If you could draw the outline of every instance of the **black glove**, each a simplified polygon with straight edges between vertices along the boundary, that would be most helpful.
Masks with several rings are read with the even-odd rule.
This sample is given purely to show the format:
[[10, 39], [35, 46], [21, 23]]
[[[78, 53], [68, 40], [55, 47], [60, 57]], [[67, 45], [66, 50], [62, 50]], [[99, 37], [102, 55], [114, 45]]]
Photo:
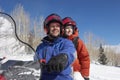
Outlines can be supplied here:
[[84, 80], [89, 80], [89, 78], [85, 78], [84, 76]]
[[62, 72], [60, 71], [64, 70], [65, 67], [68, 61], [68, 58], [66, 54], [60, 53], [62, 54], [58, 54], [58, 55], [51, 58], [48, 62], [47, 66], [45, 67], [47, 67], [47, 71], [50, 72]]

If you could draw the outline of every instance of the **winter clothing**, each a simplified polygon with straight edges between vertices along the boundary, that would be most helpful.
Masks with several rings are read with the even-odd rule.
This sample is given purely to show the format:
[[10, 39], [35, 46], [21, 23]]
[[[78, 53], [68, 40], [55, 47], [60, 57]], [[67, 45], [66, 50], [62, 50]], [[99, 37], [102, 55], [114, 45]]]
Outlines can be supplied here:
[[73, 34], [77, 28], [76, 26], [76, 22], [71, 19], [73, 18], [69, 17], [65, 17], [62, 21], [64, 26], [63, 28], [65, 28], [67, 26], [71, 25], [73, 28]]
[[[90, 60], [88, 52], [82, 40], [79, 38], [78, 40], [77, 53], [77, 60], [74, 61], [73, 65], [74, 69], [73, 67], [74, 71], [79, 71], [83, 77], [85, 76], [89, 76], [90, 62]], [[72, 35], [67, 38], [70, 40], [72, 40], [76, 37], [78, 37], [78, 31], [76, 31], [75, 34]]]
[[[39, 57], [39, 60], [45, 59], [46, 60], [46, 64], [47, 64], [46, 68], [43, 68], [42, 73], [42, 80], [73, 80], [70, 74], [71, 74], [72, 70], [71, 69], [71, 65], [74, 60], [74, 55], [75, 49], [73, 44], [70, 40], [62, 38], [62, 37], [55, 38], [53, 41], [49, 40], [49, 37], [48, 36], [46, 37], [42, 40], [42, 43], [37, 47], [36, 54], [38, 59]], [[50, 68], [52, 67], [53, 69], [50, 69], [53, 71], [48, 72], [47, 70]], [[57, 69], [59, 70], [60, 68], [60, 72], [55, 71], [56, 69], [53, 68], [59, 68]], [[57, 67], [54, 66], [56, 65]], [[60, 66], [57, 66], [58, 65]], [[48, 67], [49, 66], [51, 67]]]
[[61, 53], [61, 54], [58, 55], [53, 57], [48, 61], [47, 68], [48, 70], [46, 71], [51, 72], [61, 72], [63, 69], [64, 71], [64, 69], [66, 66], [67, 61], [68, 63], [68, 59], [66, 54]]
[[76, 27], [76, 22], [71, 19], [73, 18], [69, 17], [65, 17], [62, 21], [64, 26], [68, 25], [72, 25], [72, 26]]
[[62, 25], [62, 20], [60, 16], [56, 14], [52, 14], [50, 15], [45, 19], [44, 24], [44, 29], [47, 34], [49, 33], [49, 24], [53, 22], [57, 22], [60, 23], [61, 27], [61, 31], [62, 31], [62, 27], [63, 23]]
[[[74, 42], [74, 39], [78, 37], [79, 35], [78, 30], [76, 26], [76, 24], [70, 24], [74, 27], [76, 27], [73, 34], [69, 36], [68, 35], [67, 37], [64, 32], [63, 38], [64, 36], [65, 35], [66, 38], [72, 41], [73, 41], [74, 45], [75, 44], [77, 44], [77, 47], [76, 46], [76, 45], [75, 45], [77, 52], [77, 58], [72, 65], [73, 66], [73, 70], [75, 71], [79, 71], [83, 77], [88, 76], [89, 76], [90, 62], [90, 60], [89, 55], [84, 43], [83, 42], [79, 37], [77, 41], [78, 42]], [[64, 27], [65, 28], [67, 24], [71, 25], [68, 23], [74, 22], [76, 22], [71, 19], [72, 18], [67, 17], [63, 19], [63, 23]]]

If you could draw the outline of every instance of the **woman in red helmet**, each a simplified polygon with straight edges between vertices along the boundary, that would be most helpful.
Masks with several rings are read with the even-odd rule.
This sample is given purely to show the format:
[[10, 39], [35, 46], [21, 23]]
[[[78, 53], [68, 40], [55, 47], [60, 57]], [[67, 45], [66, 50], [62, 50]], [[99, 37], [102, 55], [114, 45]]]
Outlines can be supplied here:
[[73, 44], [70, 40], [60, 37], [61, 36], [62, 28], [63, 24], [62, 26], [62, 20], [60, 16], [56, 14], [52, 14], [50, 15], [45, 19], [44, 24], [44, 28], [46, 32], [47, 36], [43, 38], [42, 43], [37, 47], [36, 54], [35, 58], [40, 61], [41, 65], [41, 70], [42, 68], [40, 80], [73, 80], [73, 78], [71, 76], [72, 71], [71, 69], [71, 65], [75, 58], [74, 56], [75, 54], [75, 49]]
[[73, 21], [71, 17], [66, 17], [62, 20], [64, 28], [62, 29], [64, 30], [63, 33], [64, 31], [63, 36], [64, 37], [72, 41], [73, 42], [77, 52], [77, 58], [72, 65], [73, 67], [74, 72], [78, 71], [78, 73], [79, 71], [85, 80], [89, 80], [89, 74], [90, 64], [90, 60], [88, 52], [83, 42], [78, 36], [79, 36], [78, 29], [77, 29], [75, 21]]

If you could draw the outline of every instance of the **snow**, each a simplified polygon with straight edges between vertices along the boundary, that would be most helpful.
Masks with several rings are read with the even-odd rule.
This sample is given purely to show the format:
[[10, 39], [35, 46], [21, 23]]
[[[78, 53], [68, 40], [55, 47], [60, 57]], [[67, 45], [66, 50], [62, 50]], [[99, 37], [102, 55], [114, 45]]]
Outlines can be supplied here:
[[[5, 57], [7, 58], [3, 60], [2, 63], [4, 63], [9, 60], [21, 60], [26, 61], [33, 60], [33, 54], [29, 55], [31, 54], [27, 55], [29, 54], [24, 54], [26, 53], [24, 49], [24, 46], [20, 46], [19, 42], [14, 36], [10, 36], [13, 34], [13, 26], [9, 22], [8, 20], [3, 18], [4, 17], [0, 17], [0, 58]], [[95, 64], [91, 63], [90, 68], [90, 80], [120, 80], [120, 68], [118, 67], [107, 66]], [[74, 76], [73, 74], [74, 80], [84, 80], [80, 74], [79, 72], [74, 72]], [[3, 36], [4, 33], [7, 36]]]
[[[116, 67], [108, 66], [93, 64], [91, 63], [90, 67], [91, 65], [90, 69], [90, 80], [120, 80], [120, 68]], [[85, 80], [83, 79], [82, 78], [79, 72], [75, 72], [74, 76], [75, 78], [75, 80]]]
[[108, 66], [101, 65], [91, 64], [90, 72], [90, 76], [91, 80], [120, 80], [120, 74], [119, 71], [120, 73], [120, 68], [116, 67]]

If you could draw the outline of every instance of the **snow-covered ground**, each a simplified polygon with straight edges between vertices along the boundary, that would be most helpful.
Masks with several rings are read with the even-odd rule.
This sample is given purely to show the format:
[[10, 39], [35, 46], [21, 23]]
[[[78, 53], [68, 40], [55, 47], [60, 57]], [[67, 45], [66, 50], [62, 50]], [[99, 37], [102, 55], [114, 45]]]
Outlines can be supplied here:
[[[24, 46], [20, 46], [19, 43], [19, 42], [13, 35], [14, 32], [13, 29], [14, 26], [10, 25], [12, 24], [8, 22], [10, 21], [6, 21], [8, 20], [0, 16], [0, 58], [5, 57], [7, 58], [3, 60], [2, 63], [4, 63], [9, 60], [21, 60], [26, 61], [33, 60], [33, 54], [29, 55], [23, 53], [25, 53], [24, 48]], [[105, 66], [101, 65], [93, 64], [91, 62], [90, 73], [90, 80], [120, 80], [120, 68], [116, 67]], [[74, 80], [83, 80], [80, 74], [81, 73], [75, 72], [74, 75]]]
[[[94, 64], [91, 63], [90, 67], [91, 65], [90, 70], [90, 80], [120, 80], [120, 68], [116, 67], [107, 66]], [[84, 80], [82, 79], [81, 79], [81, 75], [77, 72], [76, 74], [75, 72], [75, 77], [76, 79], [74, 80]]]
[[105, 66], [101, 65], [91, 64], [90, 73], [91, 80], [120, 80], [120, 66], [119, 68], [117, 67]]

